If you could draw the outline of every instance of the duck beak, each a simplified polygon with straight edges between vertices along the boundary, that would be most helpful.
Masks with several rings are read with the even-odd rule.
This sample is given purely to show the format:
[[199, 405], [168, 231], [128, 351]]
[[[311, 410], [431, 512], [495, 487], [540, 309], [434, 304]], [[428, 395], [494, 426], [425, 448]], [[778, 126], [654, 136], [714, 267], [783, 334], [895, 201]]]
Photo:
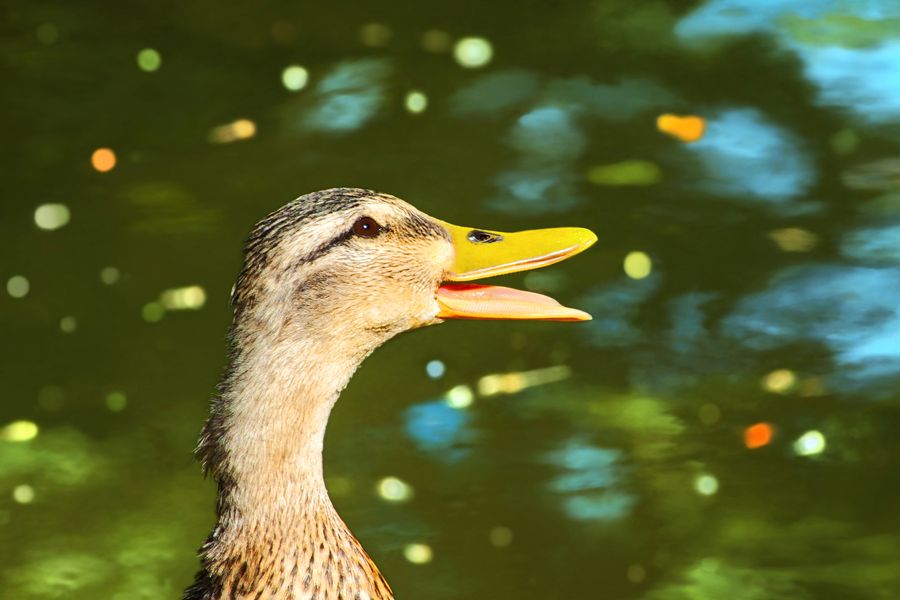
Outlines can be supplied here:
[[[439, 221], [450, 235], [454, 251], [454, 261], [446, 277], [448, 282], [467, 282], [492, 276], [539, 268], [564, 260], [590, 247], [597, 239], [595, 234], [584, 228], [556, 228], [507, 233], [462, 227]], [[436, 293], [440, 308], [437, 318], [573, 321], [591, 320], [591, 316], [583, 311], [562, 306], [556, 300], [539, 294], [503, 287], [467, 283], [459, 284], [442, 284]]]

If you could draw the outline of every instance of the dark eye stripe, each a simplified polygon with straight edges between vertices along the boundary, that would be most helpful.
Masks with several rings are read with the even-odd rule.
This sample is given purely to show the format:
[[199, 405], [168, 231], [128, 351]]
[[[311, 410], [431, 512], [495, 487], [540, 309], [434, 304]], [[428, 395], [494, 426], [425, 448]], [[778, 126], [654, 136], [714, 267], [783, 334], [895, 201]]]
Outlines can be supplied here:
[[344, 232], [328, 241], [300, 259], [301, 264], [312, 262], [322, 257], [336, 247], [345, 243], [355, 236], [352, 229]]
[[[415, 215], [408, 220], [401, 222], [399, 229], [386, 225], [382, 225], [369, 217], [362, 217], [353, 223], [352, 227], [324, 243], [299, 260], [301, 265], [315, 261], [327, 254], [333, 249], [346, 243], [355, 237], [373, 237], [394, 231], [405, 237], [421, 238], [435, 236], [449, 240], [449, 234], [441, 227], [433, 222]], [[365, 219], [370, 220], [375, 226], [378, 232], [374, 235], [367, 235], [371, 229], [361, 234], [357, 231], [357, 226]], [[490, 241], [499, 241], [503, 237], [486, 232], [480, 232], [498, 238]]]

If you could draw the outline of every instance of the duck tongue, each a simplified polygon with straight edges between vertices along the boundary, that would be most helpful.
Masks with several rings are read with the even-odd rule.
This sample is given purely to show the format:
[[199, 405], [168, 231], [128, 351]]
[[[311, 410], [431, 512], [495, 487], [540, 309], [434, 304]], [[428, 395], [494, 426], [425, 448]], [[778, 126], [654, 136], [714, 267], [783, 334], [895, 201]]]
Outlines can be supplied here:
[[560, 305], [555, 299], [539, 294], [505, 287], [474, 284], [445, 284], [440, 286], [437, 292], [437, 299], [441, 309], [437, 318], [476, 319], [504, 319], [527, 320], [569, 321], [584, 321], [592, 318], [588, 313]]

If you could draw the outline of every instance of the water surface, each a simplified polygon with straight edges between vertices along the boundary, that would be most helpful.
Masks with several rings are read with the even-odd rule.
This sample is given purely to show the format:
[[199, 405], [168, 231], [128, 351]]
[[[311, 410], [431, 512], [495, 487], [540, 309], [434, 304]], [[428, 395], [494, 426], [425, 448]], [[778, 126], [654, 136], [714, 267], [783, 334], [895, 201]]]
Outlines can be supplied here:
[[[392, 193], [447, 221], [500, 230], [566, 225], [590, 226], [601, 239], [592, 251], [550, 269], [505, 279], [593, 312], [591, 324], [456, 322], [403, 335], [367, 359], [332, 415], [326, 442], [326, 471], [334, 502], [402, 598], [816, 599], [894, 598], [900, 588], [900, 480], [898, 468], [900, 333], [900, 10], [893, 2], [709, 0], [702, 2], [602, 2], [308, 5], [275, 1], [251, 8], [212, 2], [158, 5], [11, 1], [4, 6], [4, 198], [0, 206], [0, 312], [3, 400], [0, 407], [0, 579], [9, 598], [176, 598], [197, 569], [195, 551], [212, 524], [214, 491], [190, 456], [224, 357], [229, 291], [239, 266], [241, 241], [256, 220], [302, 193], [334, 186], [360, 186]], [[656, 129], [663, 113], [700, 116], [706, 124], [704, 137], [688, 144]]]

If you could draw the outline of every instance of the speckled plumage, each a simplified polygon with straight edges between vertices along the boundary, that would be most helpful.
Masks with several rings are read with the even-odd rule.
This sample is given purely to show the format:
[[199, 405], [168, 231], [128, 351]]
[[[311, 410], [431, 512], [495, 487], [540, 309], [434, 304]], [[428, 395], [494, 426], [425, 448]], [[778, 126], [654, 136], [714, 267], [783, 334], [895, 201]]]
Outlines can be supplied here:
[[[334, 509], [325, 488], [322, 467], [322, 443], [330, 409], [362, 360], [375, 348], [401, 331], [435, 322], [438, 309], [434, 295], [452, 254], [447, 232], [427, 216], [394, 197], [363, 190], [341, 188], [305, 195], [263, 219], [250, 234], [244, 250], [244, 264], [232, 295], [234, 319], [229, 336], [229, 362], [201, 435], [196, 456], [218, 485], [217, 523], [200, 552], [202, 566], [194, 584], [185, 592], [185, 600], [249, 599], [296, 600], [388, 600], [394, 598], [385, 579]], [[375, 218], [383, 227], [377, 239], [362, 239], [351, 234], [352, 223], [363, 215]]]

